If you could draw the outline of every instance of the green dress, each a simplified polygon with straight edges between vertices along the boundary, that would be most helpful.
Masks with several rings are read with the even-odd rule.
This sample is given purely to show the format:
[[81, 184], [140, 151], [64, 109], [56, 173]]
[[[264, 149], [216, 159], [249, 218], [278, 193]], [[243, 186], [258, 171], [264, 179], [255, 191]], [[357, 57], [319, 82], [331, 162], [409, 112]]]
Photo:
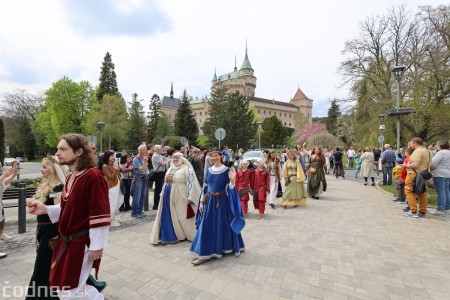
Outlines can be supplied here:
[[327, 187], [327, 183], [325, 177], [324, 165], [321, 163], [319, 157], [314, 157], [311, 161], [311, 163], [309, 169], [313, 168], [317, 170], [313, 174], [310, 170], [308, 173], [308, 182], [307, 187], [309, 196], [318, 196], [322, 191], [326, 191]]
[[305, 206], [307, 194], [303, 182], [305, 178], [302, 168], [298, 160], [288, 160], [283, 173], [283, 177], [288, 184], [285, 188], [283, 195], [282, 206], [285, 208], [290, 207]]
[[[49, 287], [49, 282], [50, 270], [53, 252], [48, 245], [49, 240], [58, 235], [58, 223], [52, 224], [47, 213], [43, 215], [37, 215], [37, 222], [38, 222], [36, 235], [37, 245], [37, 253], [33, 273], [30, 282], [26, 299], [59, 299], [55, 291], [50, 294]], [[45, 205], [54, 205], [53, 197], [62, 191], [64, 185], [60, 184], [54, 188], [52, 192], [46, 198]]]

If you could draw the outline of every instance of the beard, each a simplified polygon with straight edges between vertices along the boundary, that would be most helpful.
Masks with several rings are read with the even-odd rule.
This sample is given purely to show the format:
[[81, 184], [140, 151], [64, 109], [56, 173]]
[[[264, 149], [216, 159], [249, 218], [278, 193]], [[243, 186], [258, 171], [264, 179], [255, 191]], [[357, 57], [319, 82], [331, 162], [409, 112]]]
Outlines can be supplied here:
[[75, 164], [78, 159], [79, 158], [75, 158], [71, 160], [67, 161], [60, 160], [62, 159], [60, 157], [59, 164], [62, 165], [67, 165], [69, 166]]

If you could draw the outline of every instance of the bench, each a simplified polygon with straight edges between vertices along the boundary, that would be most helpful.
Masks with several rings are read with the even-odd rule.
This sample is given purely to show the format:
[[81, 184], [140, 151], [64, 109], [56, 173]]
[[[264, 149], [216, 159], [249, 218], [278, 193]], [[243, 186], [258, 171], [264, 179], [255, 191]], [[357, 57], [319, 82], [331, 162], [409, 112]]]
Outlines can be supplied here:
[[[19, 192], [19, 188], [9, 188], [4, 191], [3, 196], [3, 207], [6, 208], [14, 207], [18, 207]], [[26, 188], [26, 196], [27, 200], [32, 200], [36, 192], [37, 188]]]

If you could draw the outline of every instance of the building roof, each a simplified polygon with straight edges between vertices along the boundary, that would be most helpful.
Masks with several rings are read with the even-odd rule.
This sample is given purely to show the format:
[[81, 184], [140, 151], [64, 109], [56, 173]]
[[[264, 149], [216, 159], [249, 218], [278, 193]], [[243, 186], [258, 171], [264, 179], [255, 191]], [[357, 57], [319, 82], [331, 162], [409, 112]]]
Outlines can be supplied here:
[[218, 76], [217, 79], [219, 81], [224, 81], [234, 79], [238, 77], [239, 76], [239, 72], [237, 71], [232, 71], [234, 72], [227, 73], [223, 75]]
[[297, 106], [287, 102], [272, 100], [263, 98], [255, 97], [248, 96], [247, 99], [250, 101], [259, 102], [261, 103], [274, 104], [287, 107], [295, 108], [299, 109], [298, 108]]
[[161, 106], [177, 108], [179, 107], [180, 102], [179, 98], [174, 98], [165, 96], [162, 98], [161, 105]]
[[295, 94], [292, 100], [303, 100], [305, 99], [313, 101], [307, 97], [300, 89], [298, 86], [298, 89]]
[[247, 53], [247, 49], [246, 48], [246, 52], [244, 60], [241, 66], [241, 69], [253, 69], [249, 60]]

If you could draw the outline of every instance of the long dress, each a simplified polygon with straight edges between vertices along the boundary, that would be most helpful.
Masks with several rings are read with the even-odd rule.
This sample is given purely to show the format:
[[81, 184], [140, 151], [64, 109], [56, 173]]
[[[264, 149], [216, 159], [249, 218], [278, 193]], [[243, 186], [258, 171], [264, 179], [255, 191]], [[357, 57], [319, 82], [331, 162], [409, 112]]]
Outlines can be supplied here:
[[222, 165], [219, 167], [212, 166], [207, 170], [203, 190], [204, 209], [202, 214], [197, 214], [197, 231], [189, 251], [200, 259], [208, 259], [214, 257], [220, 258], [223, 253], [234, 253], [238, 256], [245, 248], [241, 234], [241, 230], [245, 227], [245, 221], [243, 217], [239, 196], [234, 185], [230, 185], [228, 173], [229, 169]]
[[282, 202], [282, 206], [286, 208], [289, 207], [302, 206], [306, 206], [306, 200], [307, 194], [303, 183], [305, 176], [301, 165], [298, 160], [290, 160], [290, 158], [287, 162], [283, 172], [283, 177], [286, 183], [289, 179], [289, 182], [285, 189]]
[[196, 232], [195, 217], [187, 219], [187, 199], [197, 202], [201, 194], [201, 189], [195, 174], [193, 168], [185, 164], [181, 164], [179, 167], [173, 166], [166, 172], [164, 185], [161, 197], [162, 201], [160, 202], [155, 220], [150, 237], [151, 244], [166, 243], [175, 243], [179, 241], [186, 240], [192, 241]]
[[[49, 240], [57, 236], [58, 234], [58, 223], [52, 223], [48, 215], [49, 214], [37, 215], [37, 230], [36, 234], [37, 250], [36, 258], [33, 273], [30, 280], [26, 299], [59, 299], [57, 295], [54, 291], [50, 291], [49, 286], [50, 286], [49, 279], [53, 252], [48, 245]], [[61, 184], [54, 187], [52, 191], [46, 198], [45, 205], [54, 205], [54, 198], [59, 196], [61, 193], [64, 185]]]
[[313, 168], [317, 170], [313, 173], [310, 171], [309, 172], [307, 188], [308, 188], [308, 194], [311, 196], [317, 196], [327, 189], [327, 184], [325, 176], [324, 167], [324, 166], [320, 161], [319, 157], [312, 157], [311, 162], [310, 169]]

